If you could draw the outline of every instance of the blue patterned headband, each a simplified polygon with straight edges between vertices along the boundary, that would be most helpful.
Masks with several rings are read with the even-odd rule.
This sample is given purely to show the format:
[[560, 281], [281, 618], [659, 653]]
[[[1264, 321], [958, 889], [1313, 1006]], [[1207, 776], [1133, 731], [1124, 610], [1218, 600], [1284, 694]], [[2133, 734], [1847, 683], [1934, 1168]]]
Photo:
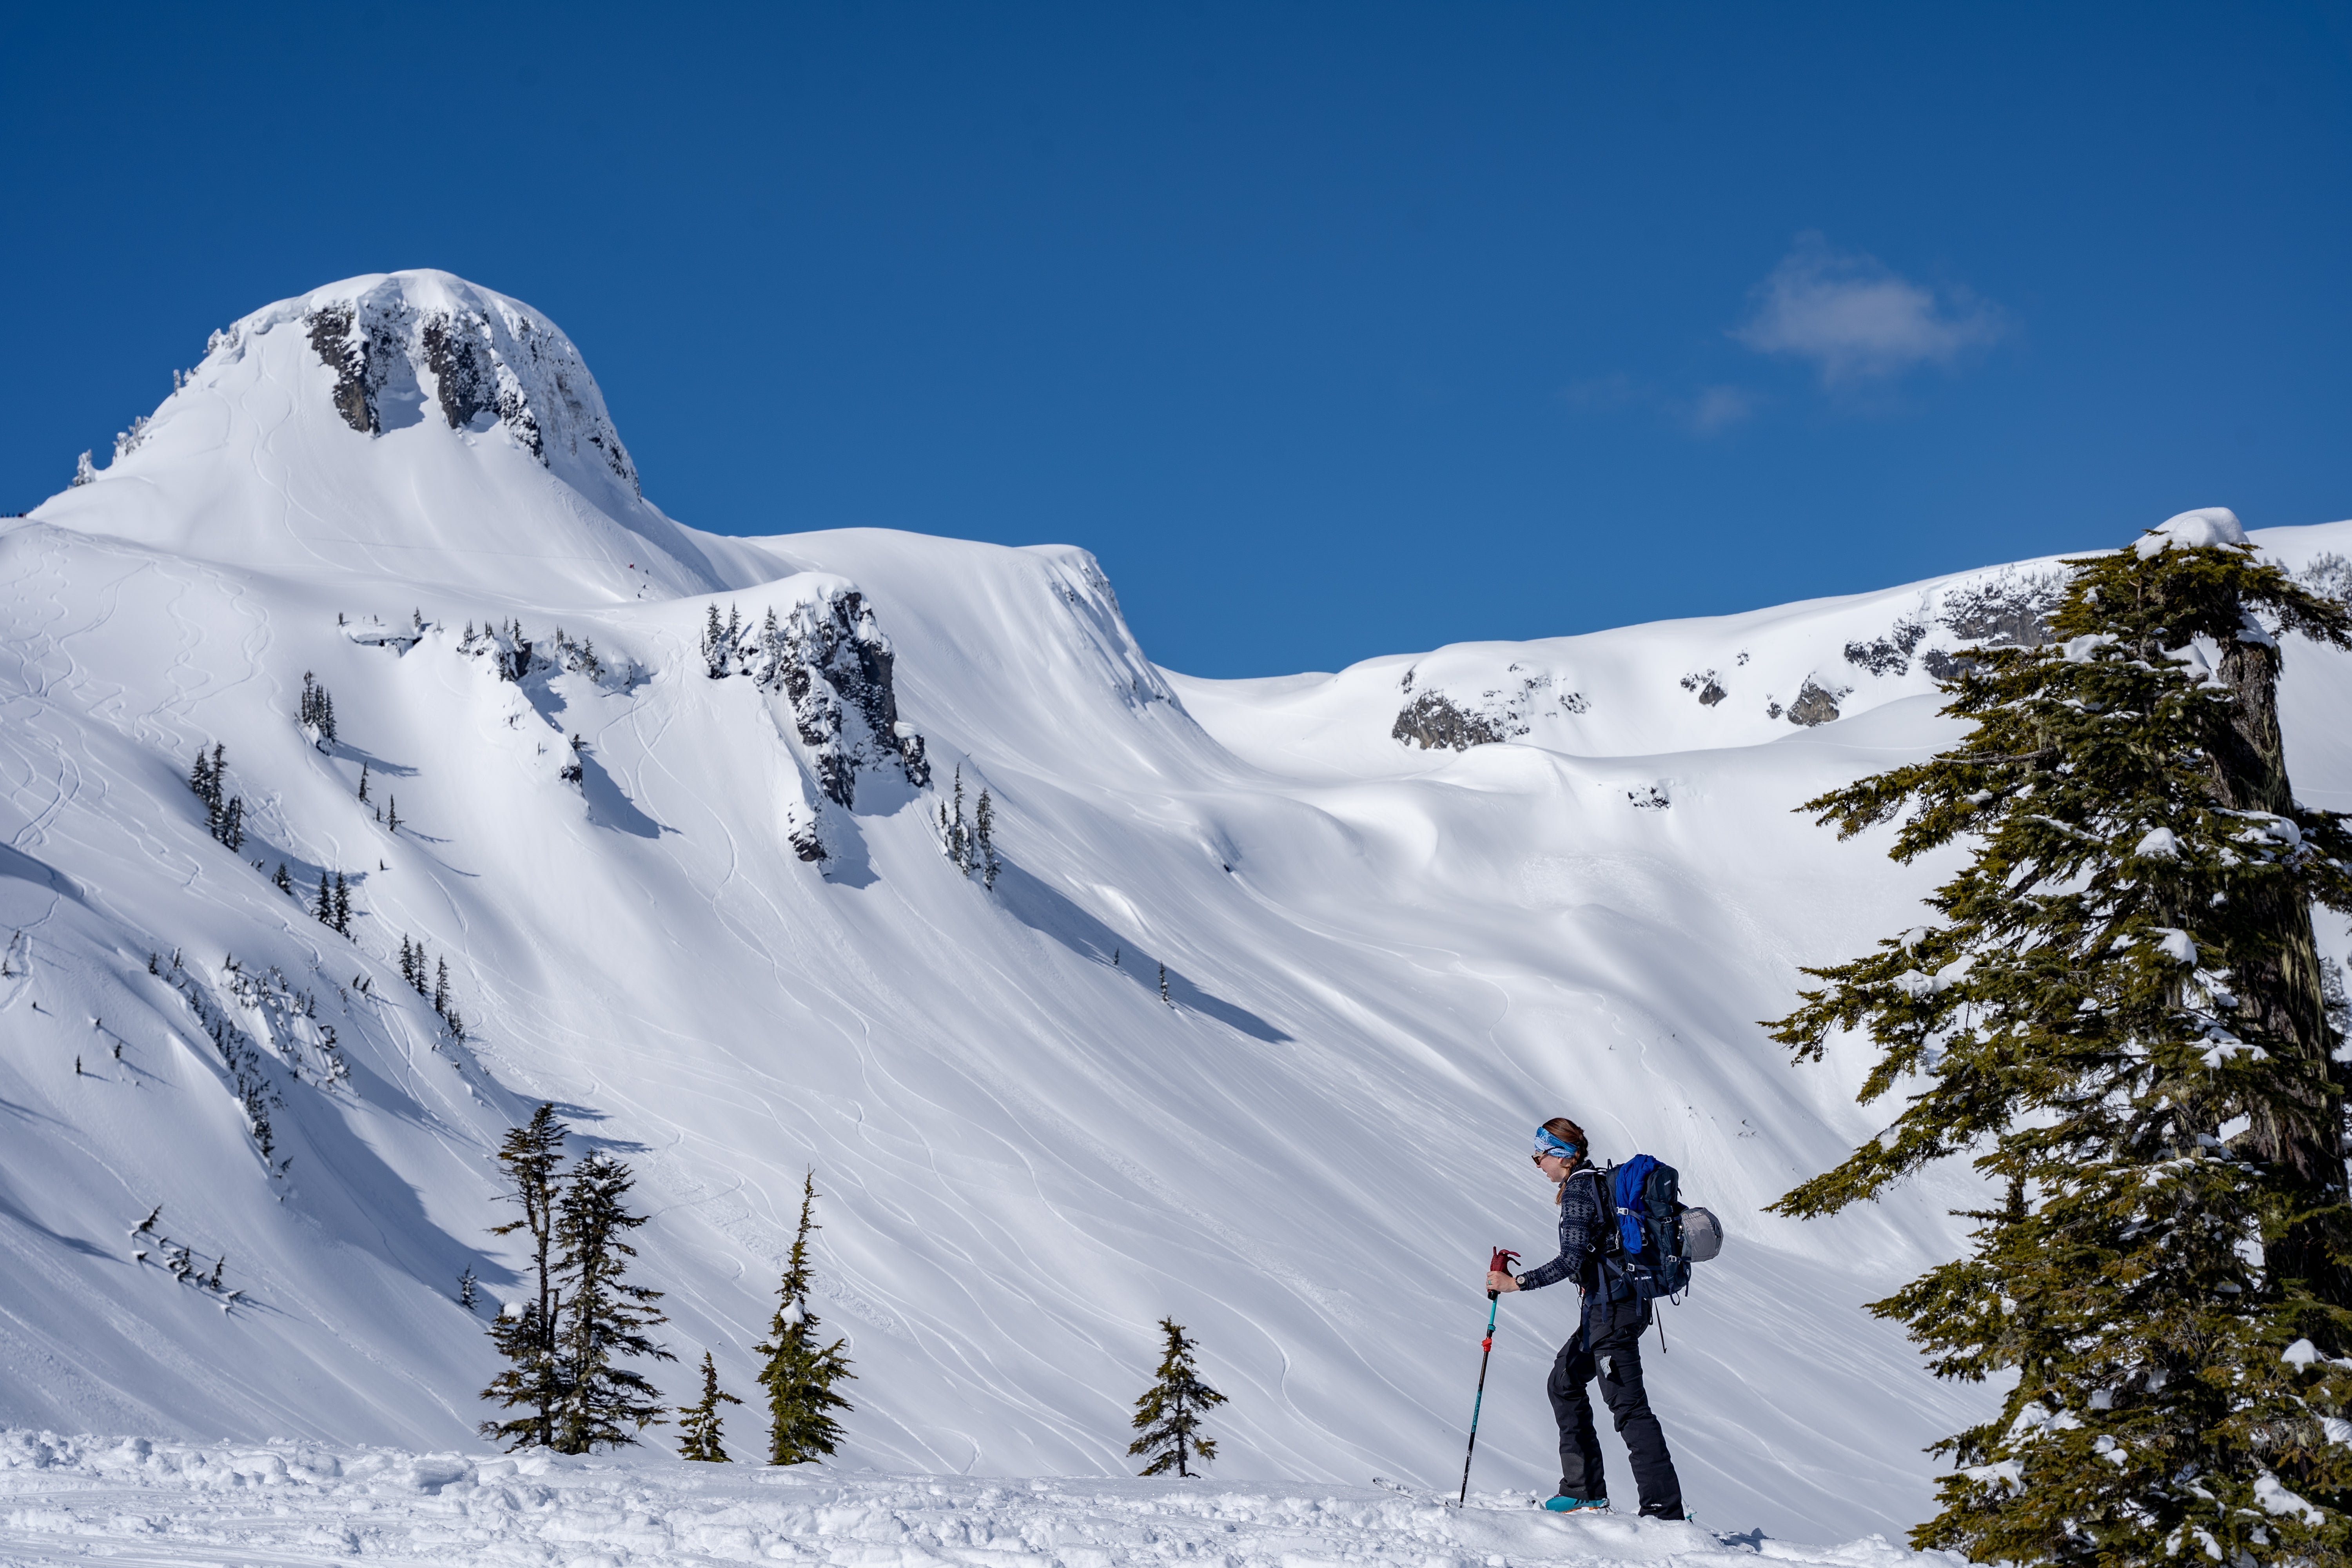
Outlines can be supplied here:
[[1579, 1157], [1581, 1152], [1573, 1144], [1559, 1137], [1544, 1128], [1538, 1127], [1535, 1135], [1532, 1152], [1537, 1156], [1551, 1155], [1571, 1160]]

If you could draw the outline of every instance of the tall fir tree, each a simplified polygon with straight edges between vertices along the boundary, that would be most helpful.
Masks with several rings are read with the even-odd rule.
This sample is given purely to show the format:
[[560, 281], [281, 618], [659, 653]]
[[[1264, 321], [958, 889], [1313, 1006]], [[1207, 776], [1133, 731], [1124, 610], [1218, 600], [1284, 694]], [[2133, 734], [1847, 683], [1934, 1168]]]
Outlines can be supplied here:
[[1159, 1476], [1172, 1468], [1180, 1477], [1189, 1477], [1189, 1459], [1212, 1462], [1217, 1450], [1215, 1441], [1198, 1435], [1202, 1413], [1226, 1402], [1226, 1397], [1202, 1380], [1192, 1359], [1198, 1342], [1187, 1339], [1185, 1330], [1171, 1318], [1163, 1318], [1164, 1351], [1154, 1383], [1137, 1401], [1131, 1425], [1139, 1434], [1128, 1449], [1129, 1456], [1150, 1458], [1140, 1476]]
[[625, 1270], [636, 1252], [625, 1237], [647, 1221], [625, 1207], [634, 1179], [625, 1164], [593, 1151], [576, 1163], [557, 1205], [556, 1241], [562, 1253], [555, 1267], [564, 1313], [553, 1337], [563, 1386], [555, 1414], [553, 1447], [575, 1455], [599, 1447], [632, 1444], [646, 1426], [666, 1419], [667, 1411], [651, 1382], [632, 1368], [618, 1364], [618, 1358], [677, 1359], [645, 1332], [667, 1320], [653, 1304], [663, 1292], [628, 1282]]
[[2312, 928], [2311, 905], [2352, 912], [2352, 835], [2342, 817], [2293, 800], [2274, 700], [2284, 633], [2352, 647], [2346, 607], [2305, 591], [2247, 546], [2156, 533], [2126, 551], [2076, 560], [2047, 645], [1970, 653], [1944, 710], [1974, 727], [1954, 750], [1823, 795], [1807, 805], [1846, 837], [1899, 818], [1891, 851], [1899, 861], [1964, 846], [1968, 862], [1928, 900], [1936, 920], [1826, 970], [1776, 1034], [1801, 1059], [1818, 1059], [1833, 1033], [1866, 1029], [1879, 1051], [1861, 1098], [1906, 1097], [1887, 1131], [1777, 1205], [1798, 1216], [1834, 1213], [1936, 1160], [1967, 1153], [2002, 1196], [1977, 1212], [1971, 1249], [1871, 1308], [1906, 1323], [1941, 1377], [2015, 1376], [1997, 1417], [1937, 1445], [1958, 1468], [1939, 1484], [1943, 1510], [1911, 1539], [1980, 1560], [2082, 1566], [2213, 1559], [2235, 1564], [2342, 1563], [2352, 1551], [2352, 1448], [2330, 1438], [2351, 1412], [2352, 1318], [2352, 1214], [2346, 1205], [2344, 1080]]
[[482, 1436], [509, 1440], [510, 1447], [554, 1446], [558, 1413], [566, 1396], [566, 1382], [556, 1342], [563, 1308], [555, 1278], [555, 1232], [560, 1190], [561, 1149], [569, 1129], [555, 1117], [551, 1104], [542, 1103], [526, 1126], [509, 1131], [498, 1156], [514, 1189], [505, 1196], [522, 1210], [516, 1219], [491, 1228], [494, 1236], [525, 1232], [530, 1256], [525, 1284], [535, 1294], [524, 1301], [509, 1304], [488, 1331], [508, 1363], [480, 1396], [522, 1415], [479, 1425]]
[[702, 1395], [697, 1403], [678, 1410], [681, 1431], [680, 1457], [688, 1461], [732, 1462], [723, 1447], [723, 1404], [741, 1404], [740, 1399], [719, 1389], [712, 1356], [706, 1350], [702, 1370]]
[[755, 1347], [765, 1359], [759, 1380], [767, 1391], [771, 1413], [770, 1464], [785, 1465], [808, 1462], [834, 1453], [844, 1433], [832, 1413], [854, 1408], [834, 1387], [840, 1381], [853, 1378], [841, 1338], [819, 1348], [819, 1321], [806, 1306], [812, 1270], [808, 1257], [808, 1239], [816, 1225], [813, 1218], [814, 1182], [812, 1171], [804, 1176], [803, 1199], [795, 1239], [791, 1248], [767, 1342]]

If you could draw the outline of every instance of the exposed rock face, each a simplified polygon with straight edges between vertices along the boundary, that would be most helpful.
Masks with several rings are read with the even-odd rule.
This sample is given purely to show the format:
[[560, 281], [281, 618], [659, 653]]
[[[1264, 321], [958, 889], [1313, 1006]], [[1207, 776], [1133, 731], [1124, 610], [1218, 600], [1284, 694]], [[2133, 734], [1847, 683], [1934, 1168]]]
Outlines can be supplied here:
[[1723, 701], [1728, 694], [1717, 680], [1717, 672], [1712, 668], [1703, 671], [1687, 674], [1678, 682], [1684, 689], [1696, 692], [1700, 705], [1712, 707]]
[[[862, 593], [827, 590], [781, 616], [771, 607], [756, 636], [728, 637], [718, 662], [718, 674], [730, 666], [783, 697], [791, 706], [795, 733], [811, 752], [823, 794], [845, 809], [854, 805], [857, 767], [893, 765], [918, 789], [931, 780], [923, 739], [898, 720], [893, 681], [893, 652]], [[814, 855], [795, 838], [795, 848], [806, 858], [822, 858], [821, 845]]]
[[641, 497], [638, 478], [575, 347], [549, 321], [512, 301], [435, 273], [395, 275], [351, 298], [321, 300], [302, 318], [311, 346], [336, 379], [331, 396], [338, 414], [356, 432], [373, 436], [417, 421], [424, 402], [431, 400], [450, 429], [480, 431], [500, 426], [545, 467], [553, 449], [598, 469]]
[[[1940, 620], [1957, 637], [1986, 647], [2042, 646], [2049, 637], [2048, 617], [2063, 596], [2064, 579], [2060, 574], [2004, 572], [1991, 578], [1954, 588], [1945, 595]], [[1921, 656], [1922, 668], [1937, 681], [1950, 681], [1973, 668], [1976, 662], [1966, 655], [1932, 648]]]
[[1928, 622], [1916, 616], [1904, 616], [1889, 633], [1869, 642], [1848, 642], [1843, 648], [1843, 657], [1850, 663], [1877, 677], [1907, 674], [1911, 655], [1928, 631]]
[[1941, 620], [1959, 638], [1990, 647], [2040, 647], [2048, 637], [2047, 617], [2063, 597], [2064, 578], [2056, 573], [2006, 573], [1957, 588], [1945, 595]]
[[[1426, 749], [1443, 746], [1460, 751], [1474, 745], [1495, 743], [1530, 734], [1537, 720], [1587, 713], [1591, 704], [1579, 690], [1560, 690], [1556, 675], [1515, 662], [1507, 667], [1501, 683], [1482, 689], [1475, 698], [1455, 698], [1436, 688], [1425, 689], [1401, 711], [1391, 732], [1402, 743], [1416, 743]], [[1412, 694], [1419, 668], [1409, 668], [1400, 682], [1401, 690]]]
[[1809, 678], [1804, 683], [1797, 698], [1790, 705], [1787, 711], [1790, 721], [1801, 726], [1811, 727], [1837, 720], [1841, 714], [1835, 703], [1842, 695], [1823, 688]]
[[[339, 376], [331, 397], [339, 414], [352, 429], [365, 435], [380, 431], [374, 395], [382, 384], [382, 353], [372, 354], [368, 332], [354, 331], [354, 309], [345, 301], [323, 306], [310, 317], [310, 342], [328, 368]], [[376, 371], [371, 385], [371, 368]]]
[[1446, 746], [1458, 752], [1475, 745], [1501, 742], [1507, 737], [1502, 728], [1490, 721], [1460, 708], [1441, 692], [1425, 691], [1412, 700], [1399, 714], [1391, 731], [1392, 739], [1431, 749]]

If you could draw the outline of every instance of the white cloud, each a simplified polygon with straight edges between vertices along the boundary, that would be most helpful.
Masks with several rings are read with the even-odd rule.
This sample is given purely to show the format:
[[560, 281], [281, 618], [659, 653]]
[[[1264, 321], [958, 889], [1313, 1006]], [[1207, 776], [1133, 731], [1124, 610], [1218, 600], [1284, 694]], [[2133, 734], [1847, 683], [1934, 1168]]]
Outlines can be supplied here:
[[1758, 393], [1733, 384], [1708, 384], [1687, 398], [1618, 372], [1573, 383], [1561, 390], [1562, 400], [1580, 410], [1645, 409], [1663, 416], [1697, 436], [1714, 436], [1747, 420], [1767, 401]]
[[1958, 288], [1937, 290], [1911, 282], [1865, 254], [1836, 251], [1819, 232], [1800, 235], [1789, 254], [1754, 290], [1755, 314], [1730, 335], [1757, 352], [1808, 359], [1818, 364], [1824, 385], [1832, 386], [1895, 376], [1923, 364], [1951, 366], [1967, 350], [1995, 342], [2007, 329], [2000, 309]]
[[1702, 389], [1687, 411], [1687, 419], [1692, 430], [1702, 435], [1711, 435], [1746, 420], [1756, 411], [1759, 400], [1752, 393], [1737, 386], [1717, 384]]

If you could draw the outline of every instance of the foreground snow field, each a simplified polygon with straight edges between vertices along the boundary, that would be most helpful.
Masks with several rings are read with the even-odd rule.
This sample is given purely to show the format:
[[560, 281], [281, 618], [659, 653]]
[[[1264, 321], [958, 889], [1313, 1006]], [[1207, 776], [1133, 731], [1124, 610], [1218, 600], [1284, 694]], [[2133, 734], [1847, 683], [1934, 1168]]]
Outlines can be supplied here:
[[1664, 1564], [1704, 1568], [1768, 1562], [1855, 1568], [1957, 1563], [1944, 1553], [1916, 1554], [1876, 1538], [1832, 1548], [1790, 1545], [1757, 1532], [1591, 1514], [1567, 1519], [1540, 1512], [1529, 1496], [1474, 1493], [1466, 1510], [1435, 1496], [1370, 1488], [1200, 1481], [990, 1479], [692, 1465], [642, 1455], [615, 1459], [337, 1449], [310, 1445], [190, 1445], [71, 1438], [14, 1430], [0, 1434], [0, 1563], [237, 1564], [428, 1563], [446, 1568], [599, 1568], [762, 1561], [849, 1568], [1532, 1568], [1538, 1564]]
[[[1525, 1152], [1537, 1120], [1573, 1114], [1607, 1157], [1659, 1156], [1730, 1235], [1653, 1342], [1650, 1382], [1692, 1508], [1721, 1527], [1811, 1541], [1898, 1533], [1932, 1510], [1928, 1444], [1986, 1409], [1987, 1390], [1935, 1384], [1900, 1333], [1863, 1309], [1953, 1249], [1969, 1174], [1943, 1170], [1835, 1221], [1797, 1225], [1764, 1208], [1885, 1124], [1852, 1100], [1867, 1053], [1847, 1041], [1801, 1072], [1764, 1034], [1804, 977], [1906, 926], [1948, 862], [1892, 866], [1882, 831], [1843, 845], [1791, 809], [1805, 798], [1947, 742], [1932, 675], [1973, 640], [2032, 636], [2056, 574], [2042, 562], [1738, 616], [1374, 659], [1334, 674], [1203, 682], [1154, 666], [1091, 555], [856, 530], [746, 539], [685, 528], [649, 502], [579, 352], [535, 311], [441, 273], [335, 284], [233, 323], [103, 468], [0, 530], [0, 1425], [170, 1437], [470, 1447], [494, 1360], [485, 1325], [520, 1289], [492, 1152], [541, 1100], [637, 1173], [639, 1279], [666, 1292], [664, 1393], [685, 1403], [707, 1347], [725, 1388], [746, 1396], [806, 1171], [819, 1188], [815, 1309], [856, 1363], [842, 1464], [898, 1474], [1118, 1476], [1163, 1314], [1187, 1324], [1218, 1389], [1216, 1498], [1391, 1478], [1434, 1489], [1458, 1475], [1492, 1247], [1547, 1257], [1555, 1216]], [[1543, 1376], [1575, 1310], [1559, 1289], [1503, 1303], [1476, 1482], [1538, 1490], [1557, 1474]], [[2282, 700], [2295, 784], [2309, 805], [2352, 807], [2352, 658], [2289, 643]], [[968, 817], [989, 791], [1003, 865], [992, 884], [943, 852], [959, 786]], [[2352, 552], [2352, 524], [2257, 532], [2298, 570]], [[189, 790], [193, 759], [218, 746], [234, 826]], [[316, 919], [316, 888], [340, 875], [349, 893], [341, 930]], [[331, 694], [335, 732], [302, 726], [307, 681]], [[1072, 1484], [1066, 1500], [1166, 1495]], [[724, 1483], [799, 1498], [801, 1479]]]

